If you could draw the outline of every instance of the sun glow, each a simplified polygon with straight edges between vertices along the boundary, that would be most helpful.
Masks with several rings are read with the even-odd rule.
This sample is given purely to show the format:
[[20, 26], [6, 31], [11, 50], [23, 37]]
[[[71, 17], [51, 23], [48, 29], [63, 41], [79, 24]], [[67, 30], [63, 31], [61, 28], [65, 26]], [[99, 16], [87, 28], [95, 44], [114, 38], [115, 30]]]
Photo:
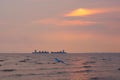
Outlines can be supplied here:
[[65, 16], [83, 16], [91, 14], [91, 11], [86, 9], [81, 8], [76, 10], [75, 10]]
[[86, 16], [100, 13], [108, 12], [109, 9], [88, 9], [81, 8], [74, 10], [64, 15], [65, 17], [74, 16]]

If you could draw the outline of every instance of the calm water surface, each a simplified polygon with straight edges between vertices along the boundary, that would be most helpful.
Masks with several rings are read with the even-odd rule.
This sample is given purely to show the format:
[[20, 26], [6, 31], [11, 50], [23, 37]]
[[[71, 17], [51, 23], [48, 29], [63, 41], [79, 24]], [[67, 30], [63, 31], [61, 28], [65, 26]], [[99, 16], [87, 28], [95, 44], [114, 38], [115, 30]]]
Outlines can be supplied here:
[[[116, 53], [93, 53], [85, 53], [81, 54], [43, 54], [5, 54], [0, 54], [0, 80], [120, 80], [120, 69], [119, 71], [120, 65], [120, 54]], [[54, 62], [54, 58], [57, 58], [65, 62], [65, 64], [61, 63], [56, 63]]]

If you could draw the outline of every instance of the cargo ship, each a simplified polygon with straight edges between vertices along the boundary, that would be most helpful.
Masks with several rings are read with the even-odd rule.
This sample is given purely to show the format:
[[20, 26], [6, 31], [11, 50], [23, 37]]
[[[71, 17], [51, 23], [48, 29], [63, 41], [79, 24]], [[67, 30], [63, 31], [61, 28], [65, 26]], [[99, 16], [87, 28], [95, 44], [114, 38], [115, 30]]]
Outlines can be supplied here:
[[48, 52], [50, 51], [39, 51], [35, 50], [31, 53], [34, 54], [66, 54], [66, 52], [64, 50], [60, 51], [52, 52], [54, 51]]

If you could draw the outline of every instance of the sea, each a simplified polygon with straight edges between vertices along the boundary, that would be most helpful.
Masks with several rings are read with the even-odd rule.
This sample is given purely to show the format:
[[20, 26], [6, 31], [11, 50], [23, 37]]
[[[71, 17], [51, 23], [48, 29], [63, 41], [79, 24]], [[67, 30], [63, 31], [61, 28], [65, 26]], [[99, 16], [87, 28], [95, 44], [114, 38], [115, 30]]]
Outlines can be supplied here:
[[[75, 53], [69, 54], [71, 53], [63, 54], [41, 54], [23, 53], [1, 53], [0, 56], [0, 80], [120, 80], [120, 53]], [[61, 61], [55, 63], [55, 59], [56, 58]]]

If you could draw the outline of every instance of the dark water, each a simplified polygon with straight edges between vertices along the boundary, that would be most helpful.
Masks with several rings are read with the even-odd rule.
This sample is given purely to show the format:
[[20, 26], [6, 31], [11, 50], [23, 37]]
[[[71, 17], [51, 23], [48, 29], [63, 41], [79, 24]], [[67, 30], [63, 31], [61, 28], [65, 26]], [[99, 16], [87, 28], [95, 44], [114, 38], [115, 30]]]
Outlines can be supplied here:
[[[84, 53], [82, 54], [40, 54], [36, 55], [30, 54], [0, 54], [0, 80], [120, 80], [120, 54], [118, 53]], [[63, 61], [65, 62], [63, 63], [56, 63], [54, 62], [54, 58], [57, 58]]]

